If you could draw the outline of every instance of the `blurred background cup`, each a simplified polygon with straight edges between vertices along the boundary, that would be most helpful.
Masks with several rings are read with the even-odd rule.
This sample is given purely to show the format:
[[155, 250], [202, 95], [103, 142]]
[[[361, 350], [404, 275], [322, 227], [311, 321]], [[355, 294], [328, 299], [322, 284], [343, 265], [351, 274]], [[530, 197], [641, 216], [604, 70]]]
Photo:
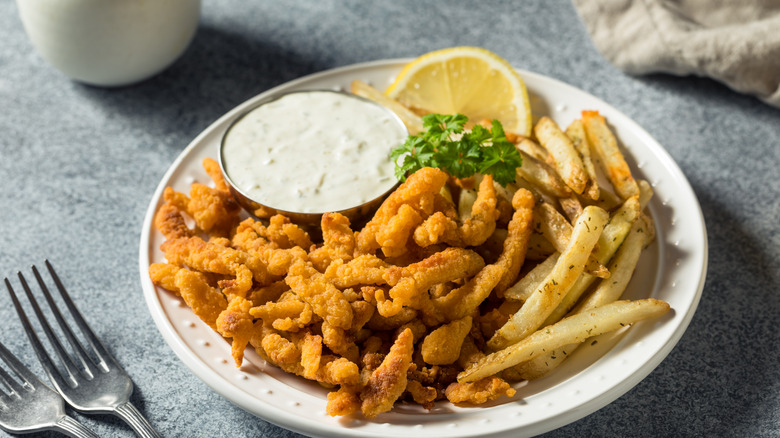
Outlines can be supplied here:
[[197, 28], [201, 9], [201, 0], [17, 0], [17, 5], [25, 30], [36, 49], [42, 57], [66, 75], [77, 81], [92, 85], [109, 87], [127, 85], [152, 77], [169, 66], [181, 55], [191, 42]]

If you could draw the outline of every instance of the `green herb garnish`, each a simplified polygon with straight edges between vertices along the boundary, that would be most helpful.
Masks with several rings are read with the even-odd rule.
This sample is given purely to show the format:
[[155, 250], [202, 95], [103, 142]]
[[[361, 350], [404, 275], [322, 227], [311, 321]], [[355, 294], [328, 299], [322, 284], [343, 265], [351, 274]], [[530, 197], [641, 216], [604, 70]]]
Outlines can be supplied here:
[[395, 174], [400, 181], [405, 180], [406, 175], [424, 167], [437, 167], [458, 178], [466, 178], [477, 173], [492, 175], [495, 181], [504, 186], [516, 180], [516, 168], [522, 165], [522, 158], [512, 143], [507, 140], [501, 123], [493, 119], [491, 130], [477, 124], [468, 132], [464, 129], [468, 118], [461, 114], [451, 115], [429, 114], [422, 118], [424, 131], [416, 135], [410, 135], [402, 145], [393, 150], [391, 156], [396, 165]]

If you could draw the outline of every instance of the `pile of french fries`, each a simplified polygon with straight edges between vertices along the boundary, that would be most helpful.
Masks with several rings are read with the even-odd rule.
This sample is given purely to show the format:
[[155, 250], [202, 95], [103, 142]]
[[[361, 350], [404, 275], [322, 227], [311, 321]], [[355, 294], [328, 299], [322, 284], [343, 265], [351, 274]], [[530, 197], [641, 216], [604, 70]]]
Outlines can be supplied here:
[[[523, 164], [517, 171], [517, 180], [505, 188], [496, 185], [497, 193], [511, 201], [513, 192], [521, 188], [529, 190], [535, 197], [534, 230], [529, 240], [523, 274], [517, 282], [503, 293], [498, 311], [503, 313], [505, 321], [487, 342], [488, 352], [473, 362], [457, 376], [459, 382], [474, 382], [494, 374], [511, 381], [540, 378], [557, 367], [588, 339], [666, 313], [670, 307], [666, 302], [650, 298], [632, 301], [619, 300], [631, 278], [643, 249], [655, 239], [653, 220], [643, 211], [654, 193], [648, 183], [634, 178], [604, 117], [596, 111], [582, 111], [582, 117], [563, 130], [550, 117], [541, 117], [535, 124], [531, 139], [507, 134], [522, 155]], [[423, 130], [420, 115], [398, 103], [364, 82], [353, 81], [352, 93], [375, 101], [394, 111], [413, 134]], [[459, 205], [464, 209], [470, 208], [468, 200], [461, 199]], [[468, 197], [468, 190], [460, 195]]]

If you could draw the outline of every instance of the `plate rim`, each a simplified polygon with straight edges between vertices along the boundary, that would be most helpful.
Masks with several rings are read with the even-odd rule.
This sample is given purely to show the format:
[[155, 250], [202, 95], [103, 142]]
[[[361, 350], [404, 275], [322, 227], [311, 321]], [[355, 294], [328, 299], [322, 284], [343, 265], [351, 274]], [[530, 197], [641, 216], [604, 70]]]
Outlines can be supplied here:
[[[139, 248], [139, 269], [144, 297], [155, 325], [163, 338], [179, 359], [202, 381], [233, 404], [264, 420], [289, 430], [313, 436], [389, 436], [358, 429], [325, 430], [320, 423], [306, 424], [296, 415], [251, 396], [242, 390], [231, 390], [233, 383], [206, 365], [177, 333], [161, 306], [157, 290], [148, 276], [148, 268], [150, 264], [150, 238], [154, 215], [161, 199], [162, 192], [187, 156], [209, 136], [222, 125], [240, 114], [255, 102], [282, 89], [294, 88], [303, 83], [362, 69], [401, 67], [415, 58], [393, 58], [351, 64], [317, 72], [277, 85], [250, 98], [237, 105], [210, 124], [189, 143], [169, 166], [155, 189], [144, 217]], [[536, 422], [524, 425], [522, 433], [538, 434], [560, 427], [585, 417], [607, 405], [633, 388], [657, 367], [671, 352], [685, 333], [699, 304], [704, 288], [708, 264], [708, 243], [706, 226], [701, 207], [691, 185], [679, 166], [664, 147], [637, 123], [616, 108], [588, 92], [554, 78], [515, 67], [523, 78], [532, 77], [537, 80], [553, 82], [556, 86], [586, 94], [600, 105], [599, 110], [607, 110], [619, 114], [633, 132], [643, 138], [643, 145], [652, 144], [652, 151], [674, 175], [688, 196], [693, 198], [703, 245], [701, 249], [701, 270], [695, 293], [684, 317], [672, 334], [650, 359], [646, 361], [628, 377], [596, 397], [587, 400], [568, 410]], [[493, 429], [483, 436], [502, 436], [517, 429], [510, 425], [499, 429]], [[246, 406], [260, 402], [270, 408], [261, 415]], [[474, 435], [463, 431], [452, 431], [451, 437], [465, 437]]]

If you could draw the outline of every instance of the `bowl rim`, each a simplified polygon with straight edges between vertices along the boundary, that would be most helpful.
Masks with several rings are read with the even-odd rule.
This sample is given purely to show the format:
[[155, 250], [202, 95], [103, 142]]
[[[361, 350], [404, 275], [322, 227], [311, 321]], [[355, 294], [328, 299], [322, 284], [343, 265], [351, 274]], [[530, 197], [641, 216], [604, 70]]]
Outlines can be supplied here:
[[323, 215], [327, 213], [338, 213], [347, 217], [353, 222], [361, 219], [374, 210], [400, 185], [400, 181], [396, 180], [392, 186], [380, 195], [368, 201], [344, 209], [313, 212], [298, 212], [275, 207], [253, 197], [239, 187], [230, 176], [226, 168], [224, 150], [227, 138], [232, 129], [248, 115], [261, 107], [290, 95], [299, 94], [324, 93], [331, 93], [358, 100], [379, 108], [388, 114], [407, 137], [410, 135], [409, 130], [398, 115], [387, 107], [367, 98], [346, 91], [318, 88], [312, 88], [273, 93], [260, 100], [232, 120], [222, 134], [219, 142], [218, 155], [217, 161], [226, 183], [234, 197], [247, 212], [254, 215], [257, 210], [262, 208], [275, 214], [282, 214], [297, 222], [309, 224], [319, 224]]

